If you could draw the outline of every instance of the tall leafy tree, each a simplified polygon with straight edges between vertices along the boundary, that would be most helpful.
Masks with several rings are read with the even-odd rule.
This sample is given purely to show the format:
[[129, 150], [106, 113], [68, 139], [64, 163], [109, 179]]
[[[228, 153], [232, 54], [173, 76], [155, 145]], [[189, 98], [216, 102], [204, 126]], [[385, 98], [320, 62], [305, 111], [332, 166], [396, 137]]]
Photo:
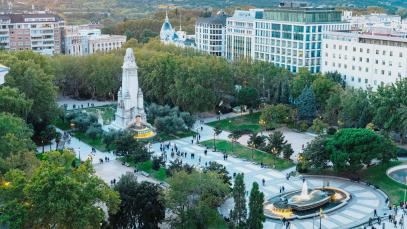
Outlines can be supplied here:
[[227, 170], [225, 166], [221, 164], [214, 162], [212, 162], [208, 165], [210, 166], [205, 167], [203, 171], [206, 172], [213, 172], [219, 174], [220, 178], [221, 177], [225, 184], [229, 185], [230, 187], [231, 183], [231, 179]]
[[326, 145], [327, 140], [325, 136], [318, 136], [310, 142], [309, 142], [305, 148], [303, 154], [302, 152], [302, 156], [309, 166], [318, 170], [328, 168], [330, 160], [330, 151], [327, 150]]
[[274, 154], [278, 156], [282, 153], [283, 150], [285, 145], [287, 144], [287, 140], [285, 140], [285, 138], [282, 132], [280, 131], [275, 131], [271, 133], [270, 134], [268, 138], [269, 143], [267, 147], [267, 149], [269, 152]]
[[166, 195], [166, 205], [171, 211], [174, 217], [171, 221], [172, 225], [177, 228], [205, 228], [219, 217], [216, 209], [222, 201], [225, 196], [229, 193], [229, 188], [218, 174], [212, 172], [202, 173], [195, 171], [188, 173], [184, 171], [181, 171], [174, 174], [168, 181], [170, 187]]
[[0, 112], [7, 112], [26, 120], [29, 112], [30, 112], [32, 104], [32, 100], [25, 98], [27, 97], [16, 88], [11, 88], [6, 86], [0, 88]]
[[389, 86], [383, 86], [379, 87], [373, 99], [373, 103], [375, 108], [374, 123], [382, 128], [387, 131], [394, 131], [400, 134], [400, 141], [402, 144], [407, 132], [407, 126], [405, 123], [406, 118], [406, 114], [405, 110], [407, 106], [407, 79], [405, 78]]
[[56, 151], [48, 153], [48, 159], [41, 162], [41, 165], [36, 169], [31, 177], [26, 178], [19, 172], [12, 170], [5, 175], [6, 181], [11, 183], [6, 187], [1, 187], [0, 191], [2, 192], [1, 199], [5, 210], [0, 217], [5, 220], [12, 219], [11, 221], [16, 228], [99, 228], [105, 217], [101, 205], [106, 204], [107, 208], [113, 213], [116, 211], [120, 201], [119, 195], [108, 187], [101, 179], [96, 176], [89, 161], [81, 165], [77, 169], [71, 166], [75, 157], [73, 153], [65, 150], [62, 154]]
[[260, 103], [259, 95], [256, 89], [254, 88], [245, 87], [245, 88], [240, 89], [238, 93], [237, 92], [237, 97], [238, 103], [242, 105], [246, 105], [248, 108], [253, 109], [251, 108], [256, 108]]
[[118, 183], [114, 186], [114, 190], [120, 194], [121, 203], [118, 212], [109, 216], [110, 224], [115, 228], [148, 228], [150, 229], [159, 228], [158, 224], [164, 220], [165, 216], [165, 211], [164, 200], [159, 186], [148, 182], [138, 183], [134, 174], [130, 173], [131, 174], [122, 175]]
[[373, 108], [370, 99], [369, 93], [360, 89], [358, 90], [354, 89], [350, 89], [344, 92], [341, 96], [341, 106], [339, 114], [339, 119], [341, 126], [349, 128], [350, 127], [358, 128], [362, 128], [366, 127], [366, 125], [372, 121], [373, 113]]
[[6, 85], [11, 87], [18, 88], [20, 92], [24, 93], [27, 99], [32, 100], [32, 106], [28, 116], [28, 121], [33, 125], [36, 136], [47, 127], [51, 122], [57, 116], [58, 112], [56, 100], [56, 89], [53, 83], [52, 69], [47, 58], [38, 54], [28, 51], [21, 52], [18, 52], [14, 54], [0, 55], [0, 60], [11, 68], [6, 78]]
[[230, 217], [230, 221], [232, 228], [241, 229], [246, 228], [247, 214], [246, 203], [245, 192], [244, 175], [242, 174], [237, 174], [235, 180], [233, 189], [232, 194], [234, 201], [235, 204], [233, 209], [231, 210]]
[[262, 229], [263, 227], [263, 222], [265, 222], [264, 209], [263, 211], [264, 195], [259, 189], [259, 186], [257, 182], [254, 182], [250, 193], [249, 204], [249, 215], [247, 221], [247, 228], [252, 229]]

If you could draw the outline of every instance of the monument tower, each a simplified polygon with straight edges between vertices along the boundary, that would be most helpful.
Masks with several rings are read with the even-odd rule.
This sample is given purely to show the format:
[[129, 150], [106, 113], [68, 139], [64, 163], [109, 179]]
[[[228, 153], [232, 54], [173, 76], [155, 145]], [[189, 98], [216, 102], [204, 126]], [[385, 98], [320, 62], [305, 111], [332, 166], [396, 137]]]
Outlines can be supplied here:
[[127, 48], [122, 69], [122, 84], [118, 92], [118, 97], [117, 109], [115, 115], [115, 119], [110, 126], [110, 127], [114, 129], [121, 130], [125, 129], [136, 123], [137, 118], [142, 124], [147, 124], [146, 115], [144, 108], [144, 102], [142, 90], [139, 86], [138, 81], [138, 67], [136, 63], [132, 48]]

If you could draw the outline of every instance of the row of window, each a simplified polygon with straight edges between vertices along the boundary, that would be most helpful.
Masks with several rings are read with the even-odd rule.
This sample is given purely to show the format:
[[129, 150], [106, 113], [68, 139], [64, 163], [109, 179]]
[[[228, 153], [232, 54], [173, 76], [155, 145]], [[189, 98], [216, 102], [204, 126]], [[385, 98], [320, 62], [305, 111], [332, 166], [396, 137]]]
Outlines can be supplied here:
[[[370, 63], [370, 58], [366, 58], [360, 57], [358, 59], [359, 62], [363, 62]], [[378, 64], [386, 65], [386, 60], [381, 60], [375, 59], [375, 64], [380, 65]], [[387, 61], [388, 66], [391, 67], [393, 66], [393, 62], [391, 61]], [[337, 56], [334, 52], [332, 55], [333, 60], [334, 58], [335, 60]], [[357, 61], [355, 56], [352, 56], [352, 61], [356, 62]], [[398, 62], [398, 67], [402, 68], [402, 62]], [[341, 54], [338, 54], [338, 59], [342, 59], [342, 56]], [[343, 57], [346, 61], [348, 58], [348, 57], [349, 56], [345, 55]], [[329, 57], [329, 54], [327, 53], [325, 53], [325, 57]]]
[[[381, 69], [382, 70], [376, 68], [375, 70], [374, 68], [374, 74], [377, 74], [386, 75], [386, 72], [388, 76], [393, 76], [394, 72], [390, 71], [391, 70], [385, 71], [387, 70]], [[370, 71], [368, 67], [364, 67], [364, 68], [360, 66], [357, 67], [353, 65], [352, 64], [351, 69], [355, 71], [357, 70], [360, 72], [364, 71], [363, 70], [367, 73], [371, 72]], [[347, 69], [349, 65], [340, 63], [332, 62], [331, 65], [332, 67], [337, 68], [342, 68]], [[399, 77], [403, 76], [402, 75], [401, 72], [398, 72], [397, 75]], [[326, 61], [324, 62], [325, 66], [327, 66], [330, 64]]]
[[[393, 51], [382, 50], [376, 49], [374, 54], [381, 55], [386, 56], [384, 55], [394, 56], [394, 55]], [[353, 53], [358, 51], [361, 53], [365, 52], [368, 54], [370, 54], [371, 53], [369, 48], [363, 49], [365, 48], [358, 48], [354, 46], [352, 46]], [[341, 46], [343, 45], [339, 45], [333, 44], [333, 49], [337, 49], [338, 47], [338, 50], [342, 50], [342, 48], [346, 51], [348, 50], [348, 46], [347, 45]], [[399, 52], [398, 55], [401, 59], [403, 57], [403, 53], [401, 52]], [[329, 44], [327, 44], [324, 46], [328, 49], [329, 48]]]

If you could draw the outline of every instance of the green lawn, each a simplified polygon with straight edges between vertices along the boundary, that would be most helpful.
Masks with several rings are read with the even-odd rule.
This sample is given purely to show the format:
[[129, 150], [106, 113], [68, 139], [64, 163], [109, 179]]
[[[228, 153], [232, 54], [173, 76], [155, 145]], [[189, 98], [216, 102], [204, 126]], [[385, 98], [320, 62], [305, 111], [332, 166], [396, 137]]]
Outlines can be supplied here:
[[[233, 144], [231, 142], [224, 140], [216, 140], [216, 147], [218, 151], [222, 151], [226, 150], [227, 154], [236, 155], [237, 157], [245, 159], [259, 163], [263, 162], [263, 163], [271, 168], [275, 165], [275, 169], [279, 170], [283, 170], [294, 166], [293, 162], [283, 159], [277, 157], [271, 154], [269, 154], [263, 151], [248, 148], [244, 146], [237, 143]], [[210, 148], [213, 148], [213, 140], [202, 141], [201, 144]]]
[[70, 129], [70, 124], [66, 122], [63, 121], [63, 119], [58, 118], [54, 121], [54, 125], [58, 128], [65, 131]]
[[232, 118], [208, 123], [208, 125], [214, 127], [218, 125], [224, 130], [228, 131], [243, 130], [249, 130], [253, 132], [259, 132], [261, 131], [261, 127], [259, 124], [259, 119], [261, 114], [262, 113], [258, 112], [256, 113], [250, 114]]
[[112, 104], [113, 105], [108, 105], [97, 107], [84, 108], [83, 110], [86, 110], [87, 112], [97, 114], [98, 110], [100, 112], [103, 120], [104, 124], [110, 124], [113, 119], [114, 121], [114, 117], [116, 110], [116, 105]]
[[107, 152], [106, 145], [103, 143], [102, 138], [103, 137], [99, 136], [95, 139], [92, 139], [85, 134], [86, 133], [78, 132], [73, 132], [73, 136], [84, 142], [89, 145], [93, 147], [102, 152]]
[[369, 182], [377, 186], [388, 195], [392, 203], [397, 204], [402, 201], [403, 201], [404, 197], [404, 191], [407, 186], [396, 182], [387, 176], [386, 171], [391, 167], [401, 164], [401, 162], [392, 162], [385, 165], [378, 165], [367, 169], [362, 171], [361, 175], [361, 179]]

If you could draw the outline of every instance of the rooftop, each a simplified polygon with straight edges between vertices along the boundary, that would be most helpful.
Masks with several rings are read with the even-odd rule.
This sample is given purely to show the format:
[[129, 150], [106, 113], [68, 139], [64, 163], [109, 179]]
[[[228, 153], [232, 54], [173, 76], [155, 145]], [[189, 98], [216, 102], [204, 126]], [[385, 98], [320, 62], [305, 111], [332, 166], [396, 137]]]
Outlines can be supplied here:
[[366, 40], [366, 39], [371, 40], [377, 40], [388, 41], [406, 43], [407, 45], [407, 38], [404, 38], [399, 36], [395, 36], [391, 34], [380, 34], [368, 32], [348, 31], [344, 31], [340, 32], [336, 31], [328, 31], [323, 34], [327, 35], [327, 39], [347, 38], [352, 39], [359, 39], [359, 41]]
[[63, 18], [57, 15], [58, 14], [48, 13], [9, 13], [5, 14], [0, 14], [0, 19], [3, 20], [10, 20], [11, 23], [28, 23], [47, 22], [54, 22], [63, 21]]
[[221, 24], [225, 25], [226, 23], [226, 19], [231, 16], [224, 14], [218, 14], [218, 15], [207, 17], [198, 17], [196, 23], [213, 24]]

